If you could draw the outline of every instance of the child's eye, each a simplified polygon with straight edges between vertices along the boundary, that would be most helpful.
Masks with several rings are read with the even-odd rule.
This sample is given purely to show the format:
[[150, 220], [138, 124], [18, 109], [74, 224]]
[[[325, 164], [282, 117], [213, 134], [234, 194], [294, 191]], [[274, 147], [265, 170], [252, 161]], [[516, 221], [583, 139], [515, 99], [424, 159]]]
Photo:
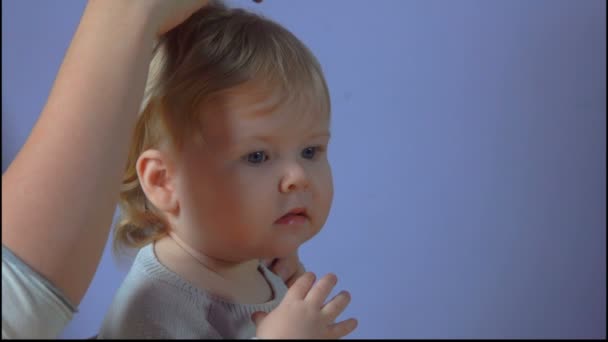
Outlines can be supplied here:
[[264, 151], [257, 151], [251, 153], [246, 156], [248, 162], [252, 164], [259, 164], [267, 160], [268, 160], [268, 158]]
[[321, 148], [317, 146], [313, 147], [308, 147], [303, 150], [302, 150], [301, 154], [303, 158], [308, 159], [312, 159], [315, 157], [316, 153], [320, 151]]

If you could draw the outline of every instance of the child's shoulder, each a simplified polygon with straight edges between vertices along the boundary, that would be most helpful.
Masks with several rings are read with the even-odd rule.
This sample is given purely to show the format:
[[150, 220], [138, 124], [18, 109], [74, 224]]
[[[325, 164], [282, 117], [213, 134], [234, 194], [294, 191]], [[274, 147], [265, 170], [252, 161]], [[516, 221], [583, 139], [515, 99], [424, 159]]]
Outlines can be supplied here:
[[200, 291], [191, 283], [162, 264], [156, 255], [152, 244], [148, 244], [140, 249], [121, 287], [127, 287], [142, 293], [166, 293], [166, 296], [173, 297], [187, 297], [185, 298], [198, 297], [201, 295]]
[[189, 284], [170, 271], [155, 257], [152, 246], [148, 245], [140, 249], [126, 277], [118, 290], [106, 315], [99, 336], [105, 338], [218, 338], [217, 332], [208, 321], [209, 303], [198, 297]]

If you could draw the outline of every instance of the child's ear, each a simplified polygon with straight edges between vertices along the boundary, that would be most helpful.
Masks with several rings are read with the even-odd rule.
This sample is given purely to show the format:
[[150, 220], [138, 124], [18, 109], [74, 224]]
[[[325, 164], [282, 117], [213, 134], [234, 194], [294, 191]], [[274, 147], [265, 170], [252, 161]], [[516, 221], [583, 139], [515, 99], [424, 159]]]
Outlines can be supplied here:
[[174, 164], [167, 154], [161, 151], [153, 149], [150, 149], [143, 152], [139, 157], [136, 163], [136, 168], [140, 184], [146, 196], [155, 207], [164, 212], [175, 213], [178, 206], [174, 183]]

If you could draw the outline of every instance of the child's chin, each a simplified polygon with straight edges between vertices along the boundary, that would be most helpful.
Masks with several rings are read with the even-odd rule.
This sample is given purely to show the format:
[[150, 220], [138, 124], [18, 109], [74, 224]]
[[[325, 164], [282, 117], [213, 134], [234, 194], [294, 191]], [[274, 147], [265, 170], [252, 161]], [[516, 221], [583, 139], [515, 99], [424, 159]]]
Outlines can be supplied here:
[[301, 243], [285, 243], [280, 246], [275, 247], [270, 254], [269, 258], [285, 258], [295, 254], [299, 247], [300, 247]]

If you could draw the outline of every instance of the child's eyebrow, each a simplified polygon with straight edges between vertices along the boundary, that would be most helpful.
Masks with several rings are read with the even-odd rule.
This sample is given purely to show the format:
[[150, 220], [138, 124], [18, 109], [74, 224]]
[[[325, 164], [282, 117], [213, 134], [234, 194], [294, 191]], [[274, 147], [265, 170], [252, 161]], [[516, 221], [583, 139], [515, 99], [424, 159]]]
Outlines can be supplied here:
[[308, 138], [325, 137], [329, 138], [331, 137], [331, 133], [328, 131], [324, 131], [322, 132], [314, 133], [309, 136]]
[[[270, 143], [274, 142], [279, 139], [279, 137], [275, 135], [252, 135], [244, 137], [241, 141], [255, 140], [258, 140]], [[307, 140], [310, 139], [322, 137], [327, 137], [328, 139], [332, 136], [331, 135], [329, 131], [323, 131], [319, 132], [316, 132], [311, 134], [306, 137]]]

